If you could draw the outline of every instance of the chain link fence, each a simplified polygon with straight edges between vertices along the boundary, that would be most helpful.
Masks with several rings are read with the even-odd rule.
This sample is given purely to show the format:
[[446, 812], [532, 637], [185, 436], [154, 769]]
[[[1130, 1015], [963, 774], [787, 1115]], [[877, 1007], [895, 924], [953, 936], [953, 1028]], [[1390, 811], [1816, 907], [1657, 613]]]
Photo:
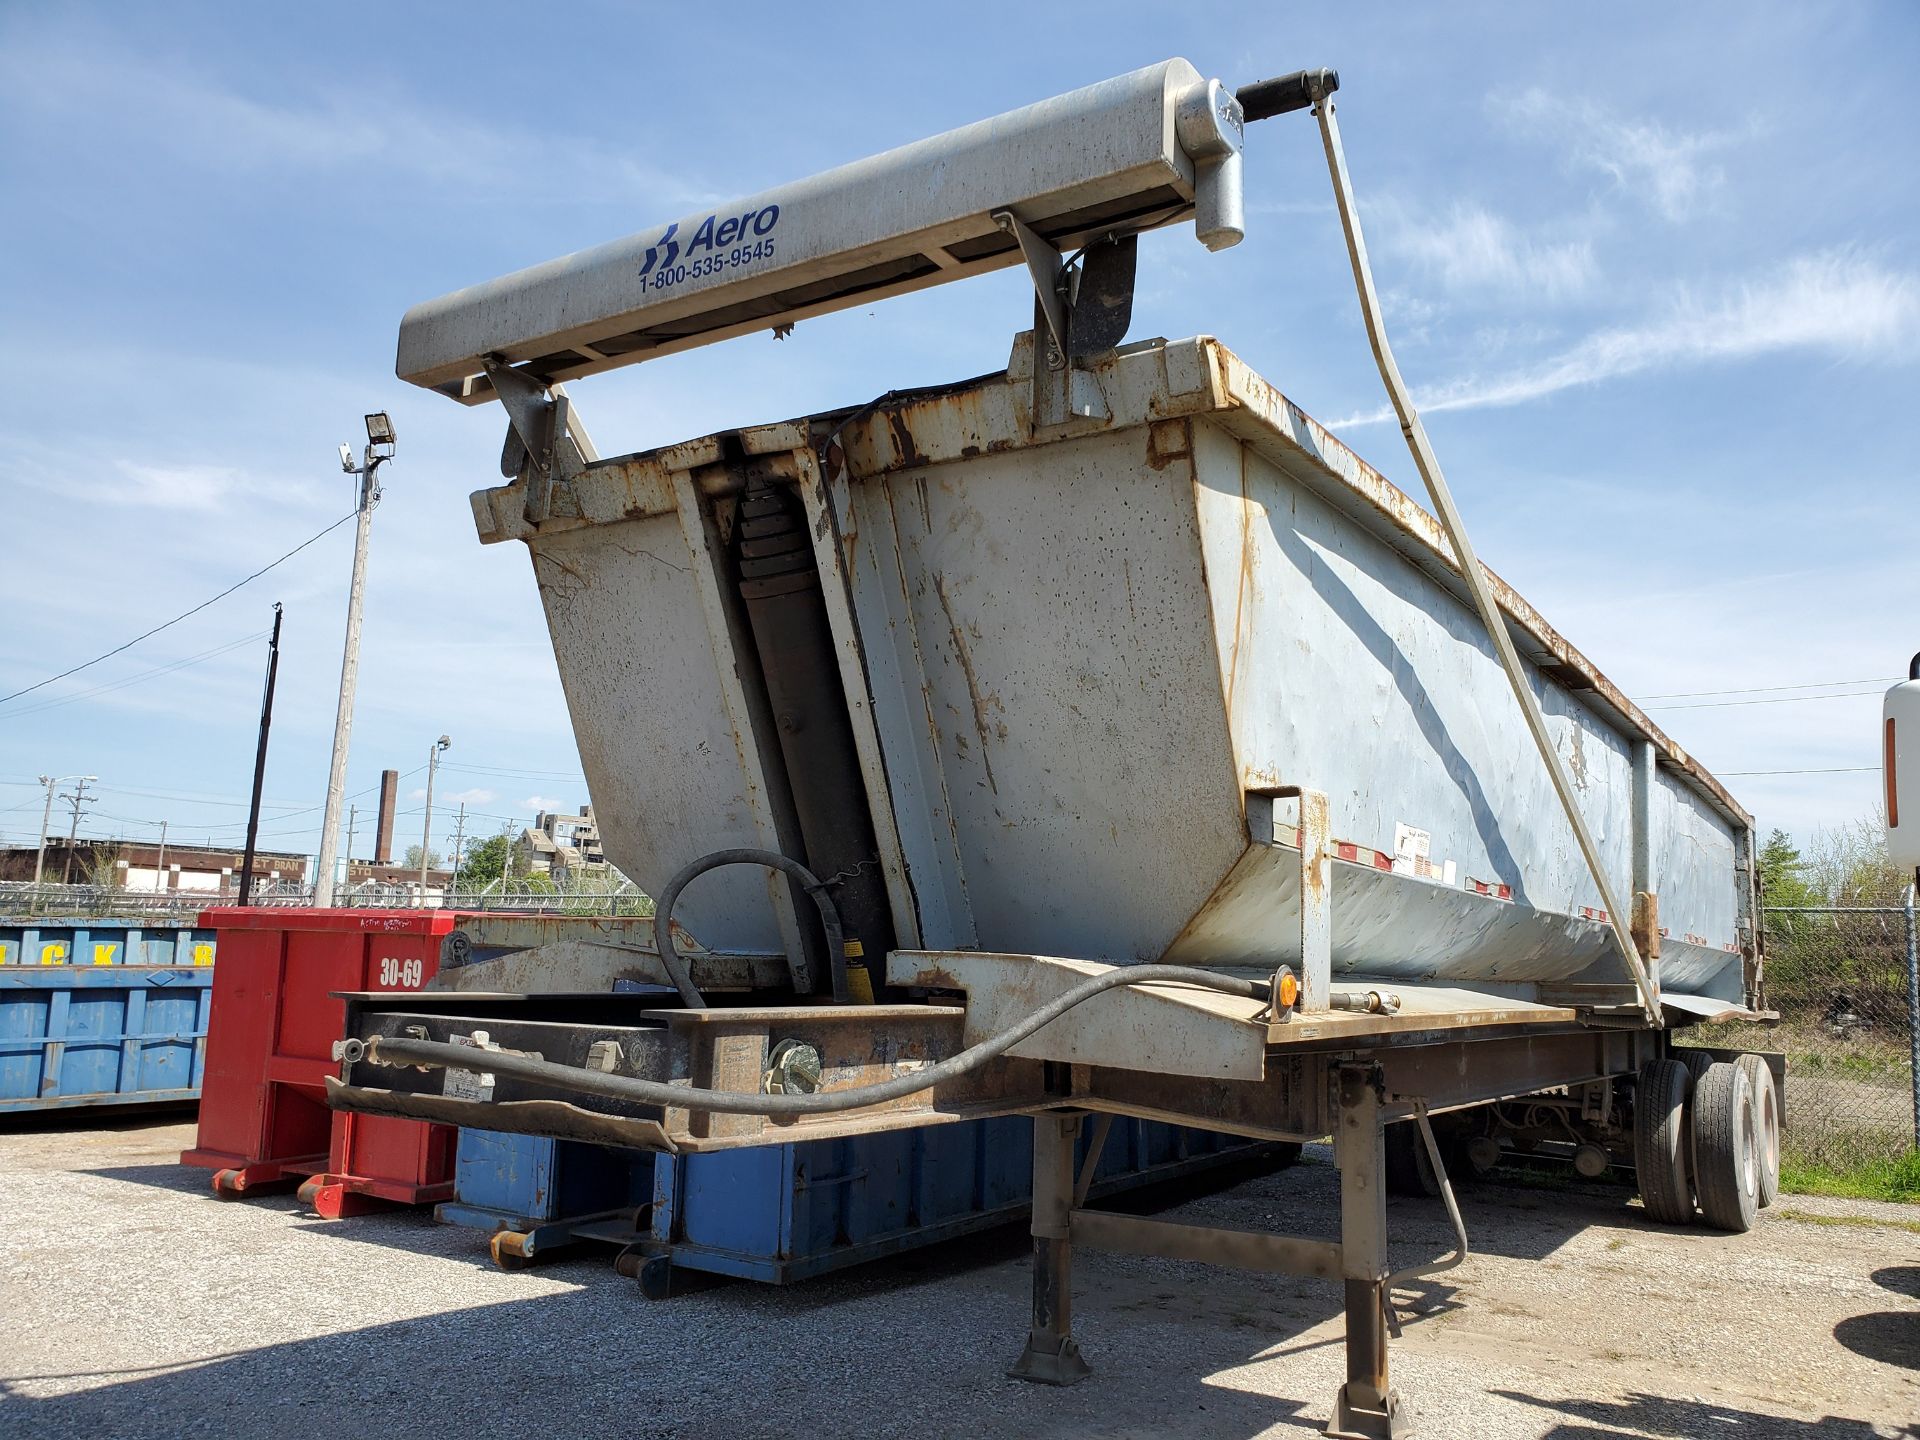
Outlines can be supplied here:
[[[1778, 1027], [1741, 1038], [1753, 1047], [1785, 1051], [1788, 1058], [1783, 1163], [1821, 1171], [1842, 1173], [1891, 1164], [1920, 1145], [1920, 1089], [1916, 1089], [1915, 914], [1912, 892], [1882, 903], [1768, 909], [1765, 913], [1767, 1001], [1782, 1016]], [[1709, 1031], [1695, 1031], [1703, 1043], [1743, 1043], [1719, 1039]]]
[[[653, 915], [653, 900], [630, 881], [605, 874], [526, 878], [449, 891], [428, 888], [425, 906], [455, 910], [641, 917]], [[189, 921], [203, 909], [238, 904], [237, 886], [217, 890], [153, 892], [108, 885], [0, 882], [0, 916], [126, 918]], [[338, 889], [334, 904], [343, 908], [412, 909], [422, 905], [418, 886], [383, 882], [363, 882]], [[312, 887], [270, 881], [255, 883], [249, 903], [257, 907], [304, 907], [312, 904]]]

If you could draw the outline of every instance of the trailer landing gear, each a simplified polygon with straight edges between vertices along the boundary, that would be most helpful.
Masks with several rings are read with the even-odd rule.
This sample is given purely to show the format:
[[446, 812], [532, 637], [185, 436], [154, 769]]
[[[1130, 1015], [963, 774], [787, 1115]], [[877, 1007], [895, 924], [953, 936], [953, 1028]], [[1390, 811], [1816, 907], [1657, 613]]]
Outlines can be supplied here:
[[[1080, 1209], [1099, 1156], [1099, 1144], [1090, 1146], [1077, 1182], [1072, 1156], [1082, 1117], [1075, 1111], [1036, 1116], [1033, 1219], [1032, 1324], [1025, 1349], [1008, 1373], [1016, 1378], [1056, 1385], [1072, 1385], [1092, 1373], [1071, 1334], [1071, 1257], [1074, 1241], [1106, 1250], [1201, 1261], [1244, 1269], [1343, 1281], [1345, 1293], [1347, 1379], [1336, 1395], [1327, 1434], [1338, 1440], [1408, 1440], [1415, 1432], [1409, 1408], [1390, 1384], [1387, 1344], [1389, 1270], [1386, 1261], [1386, 1174], [1382, 1107], [1377, 1069], [1357, 1066], [1340, 1070], [1334, 1142], [1341, 1187], [1341, 1238], [1339, 1242], [1184, 1224]], [[1404, 1278], [1450, 1267], [1465, 1256], [1464, 1234], [1449, 1190], [1443, 1188], [1455, 1226], [1458, 1251], [1442, 1264], [1402, 1273]], [[1432, 1141], [1423, 1106], [1415, 1107], [1422, 1140]]]

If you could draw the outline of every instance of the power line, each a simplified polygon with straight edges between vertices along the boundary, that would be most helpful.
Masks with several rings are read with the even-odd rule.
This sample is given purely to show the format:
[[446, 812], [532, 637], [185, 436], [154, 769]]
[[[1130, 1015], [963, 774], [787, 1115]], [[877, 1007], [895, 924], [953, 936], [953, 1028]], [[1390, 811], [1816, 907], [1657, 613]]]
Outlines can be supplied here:
[[556, 779], [582, 782], [584, 777], [578, 772], [559, 772], [539, 770], [515, 769], [448, 762], [442, 761], [441, 768], [476, 774], [514, 778], [539, 779]]
[[182, 670], [226, 654], [244, 645], [265, 637], [267, 631], [260, 631], [186, 658], [89, 689], [8, 712], [1, 719], [20, 718], [133, 686], [155, 678]]
[[1765, 776], [1815, 774], [1877, 772], [1882, 768], [1877, 765], [1863, 766], [1817, 768], [1807, 769], [1782, 769], [1739, 772], [1715, 772], [1722, 778], [1733, 778]]
[[[102, 791], [120, 795], [163, 800], [184, 804], [202, 806], [216, 806], [224, 808], [249, 808], [250, 801], [229, 800], [149, 791], [116, 786], [101, 786]], [[297, 810], [303, 808], [292, 802], [263, 802], [263, 809]]]
[[4, 696], [0, 696], [0, 705], [89, 668], [202, 611], [283, 563], [357, 516], [357, 508], [267, 564], [205, 601], [120, 645], [76, 666]]
[[1791, 690], [1822, 689], [1858, 685], [1888, 685], [1896, 683], [1904, 677], [1894, 677], [1887, 679], [1871, 679], [1829, 682], [1809, 682], [1801, 684], [1749, 687], [1702, 692], [1678, 692], [1645, 696], [1642, 701], [1704, 698], [1731, 695], [1757, 694]]
[[1642, 707], [1649, 710], [1671, 711], [1704, 708], [1723, 708], [1846, 698], [1874, 698], [1877, 692], [1872, 690], [1859, 690], [1813, 695], [1783, 695], [1759, 699], [1708, 701], [1678, 705], [1666, 704], [1649, 704]]

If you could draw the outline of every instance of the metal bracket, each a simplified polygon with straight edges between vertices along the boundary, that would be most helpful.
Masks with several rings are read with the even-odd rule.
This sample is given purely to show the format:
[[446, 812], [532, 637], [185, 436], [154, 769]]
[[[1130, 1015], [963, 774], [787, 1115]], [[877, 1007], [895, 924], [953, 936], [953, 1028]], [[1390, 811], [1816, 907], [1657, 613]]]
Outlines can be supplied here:
[[1071, 279], [1059, 249], [1040, 236], [1010, 211], [1003, 210], [992, 213], [992, 220], [1016, 239], [1030, 274], [1041, 314], [1047, 325], [1052, 344], [1045, 358], [1045, 369], [1060, 370], [1067, 362], [1072, 297], [1069, 292]]
[[1295, 799], [1298, 807], [1300, 923], [1299, 1012], [1313, 1012], [1331, 1009], [1331, 925], [1332, 853], [1327, 796], [1322, 792], [1291, 784], [1250, 789], [1246, 795], [1249, 832], [1257, 843], [1276, 844], [1272, 802], [1282, 799]]
[[510, 422], [501, 458], [502, 475], [511, 480], [526, 475], [525, 519], [536, 525], [549, 517], [553, 479], [572, 479], [600, 458], [561, 385], [548, 386], [508, 364], [502, 356], [490, 355], [484, 361], [487, 374]]

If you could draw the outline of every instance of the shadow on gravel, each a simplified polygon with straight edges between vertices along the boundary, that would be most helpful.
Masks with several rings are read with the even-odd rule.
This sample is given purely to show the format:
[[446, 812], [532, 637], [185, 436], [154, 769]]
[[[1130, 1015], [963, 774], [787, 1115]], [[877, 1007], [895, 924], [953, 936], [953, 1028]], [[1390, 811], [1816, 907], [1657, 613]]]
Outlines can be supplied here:
[[1920, 1317], [1911, 1311], [1867, 1313], [1846, 1318], [1834, 1326], [1834, 1337], [1842, 1346], [1866, 1358], [1910, 1370], [1920, 1370]]
[[176, 1164], [159, 1164], [100, 1167], [77, 1172], [128, 1183], [181, 1192], [208, 1192], [212, 1204], [210, 1177], [212, 1172], [205, 1168]]
[[192, 1121], [197, 1113], [198, 1102], [190, 1100], [166, 1105], [142, 1104], [56, 1107], [41, 1111], [8, 1112], [0, 1116], [0, 1135], [57, 1131], [85, 1134], [105, 1132], [136, 1135], [143, 1131], [182, 1125]]
[[[219, 1357], [193, 1367], [157, 1373], [131, 1368], [121, 1381], [74, 1394], [36, 1400], [0, 1384], [0, 1434], [127, 1437], [285, 1433], [618, 1435], [624, 1440], [723, 1434], [731, 1440], [791, 1440], [793, 1433], [1065, 1436], [1089, 1433], [1174, 1434], [1238, 1439], [1271, 1433], [1318, 1433], [1301, 1402], [1208, 1384], [1205, 1376], [1245, 1362], [1248, 1346], [1232, 1331], [1185, 1332], [1180, 1365], [1153, 1364], [1151, 1384], [1144, 1383], [1124, 1351], [1094, 1358], [1104, 1373], [1074, 1389], [1058, 1390], [1002, 1379], [999, 1358], [976, 1354], [978, 1342], [946, 1333], [939, 1306], [878, 1334], [856, 1303], [831, 1327], [808, 1319], [779, 1292], [754, 1290], [751, 1303], [707, 1308], [643, 1328], [599, 1286], [572, 1293], [486, 1306]], [[1021, 1338], [1009, 1329], [1003, 1338], [1008, 1361]]]
[[1624, 1400], [1549, 1400], [1518, 1392], [1497, 1390], [1490, 1393], [1512, 1401], [1573, 1417], [1544, 1432], [1539, 1440], [1597, 1440], [1601, 1437], [1618, 1437], [1624, 1432], [1686, 1440], [1710, 1436], [1736, 1437], [1740, 1440], [1802, 1440], [1813, 1436], [1823, 1440], [1888, 1440], [1888, 1436], [1917, 1437], [1920, 1430], [1910, 1427], [1895, 1432], [1863, 1421], [1831, 1416], [1810, 1423], [1705, 1402], [1635, 1393]]
[[1873, 1272], [1871, 1278], [1878, 1285], [1893, 1292], [1915, 1298], [1920, 1298], [1920, 1266], [1887, 1266]]

